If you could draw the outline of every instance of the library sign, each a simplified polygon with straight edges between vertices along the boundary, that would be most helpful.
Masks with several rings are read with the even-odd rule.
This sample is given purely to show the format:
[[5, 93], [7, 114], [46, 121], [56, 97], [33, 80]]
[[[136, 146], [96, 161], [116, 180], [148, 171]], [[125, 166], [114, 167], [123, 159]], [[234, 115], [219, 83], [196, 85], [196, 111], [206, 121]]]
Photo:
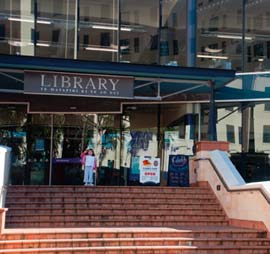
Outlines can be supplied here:
[[38, 94], [61, 95], [95, 97], [120, 98], [133, 98], [133, 89], [134, 79], [131, 77], [114, 76], [98, 75], [91, 75], [49, 72], [26, 71], [24, 75], [24, 93], [29, 94]]

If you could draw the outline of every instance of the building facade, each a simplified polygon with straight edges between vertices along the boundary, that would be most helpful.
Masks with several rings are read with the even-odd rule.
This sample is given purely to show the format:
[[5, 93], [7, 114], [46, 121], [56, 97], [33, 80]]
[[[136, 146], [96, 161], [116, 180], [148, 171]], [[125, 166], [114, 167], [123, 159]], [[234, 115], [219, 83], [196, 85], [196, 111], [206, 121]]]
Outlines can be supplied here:
[[[230, 142], [230, 156], [246, 181], [265, 180], [270, 179], [270, 139], [269, 74], [270, 42], [269, 33], [270, 25], [270, 2], [265, 0], [150, 0], [144, 1], [124, 0], [1, 0], [0, 5], [0, 144], [11, 146], [13, 150], [11, 180], [12, 184], [82, 184], [82, 173], [79, 161], [80, 152], [86, 147], [94, 148], [99, 164], [99, 184], [110, 184], [121, 185], [138, 183], [135, 157], [142, 156], [160, 157], [161, 161], [161, 183], [166, 185], [169, 155], [176, 154], [193, 155], [194, 142], [208, 139], [211, 117], [210, 96], [193, 81], [193, 89], [183, 83], [181, 90], [171, 83], [172, 77], [170, 73], [186, 67], [208, 68], [204, 72], [221, 69], [237, 70], [236, 78], [224, 87], [215, 90], [216, 120], [216, 140]], [[36, 85], [26, 80], [33, 80], [36, 71], [42, 72], [44, 87], [56, 86], [58, 76], [69, 87], [71, 78], [79, 86], [83, 86], [81, 73], [100, 76], [87, 76], [87, 83], [102, 90], [100, 95], [96, 93], [89, 97], [73, 92], [62, 94], [57, 89], [37, 95], [31, 90]], [[136, 82], [133, 99], [108, 91], [109, 81], [112, 91], [122, 69], [126, 70], [125, 77], [131, 77]], [[165, 73], [160, 86], [160, 75], [154, 72]], [[144, 66], [155, 68], [143, 73]], [[30, 84], [30, 91], [26, 91], [26, 84]], [[177, 82], [180, 78], [175, 76], [173, 82]], [[101, 80], [98, 87], [95, 78]]]

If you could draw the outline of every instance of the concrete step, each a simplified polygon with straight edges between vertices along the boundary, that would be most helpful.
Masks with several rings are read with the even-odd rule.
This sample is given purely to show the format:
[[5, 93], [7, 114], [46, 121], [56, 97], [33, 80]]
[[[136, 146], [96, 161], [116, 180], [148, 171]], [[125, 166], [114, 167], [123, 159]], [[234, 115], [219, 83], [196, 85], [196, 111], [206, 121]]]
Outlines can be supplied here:
[[31, 254], [35, 253], [58, 254], [62, 253], [69, 254], [79, 254], [83, 253], [100, 254], [115, 254], [119, 253], [124, 254], [163, 254], [167, 253], [172, 254], [201, 254], [205, 253], [210, 254], [226, 254], [230, 253], [237, 254], [250, 254], [248, 253], [257, 254], [270, 254], [270, 248], [267, 246], [236, 246], [238, 247], [230, 246], [203, 246], [199, 247], [195, 246], [182, 246], [176, 245], [178, 246], [130, 246], [90, 247], [77, 247], [67, 248], [63, 247], [55, 248], [36, 248], [20, 249], [16, 249], [0, 250], [0, 253], [31, 253]]
[[177, 209], [167, 208], [156, 208], [154, 207], [146, 209], [136, 208], [138, 209], [130, 208], [117, 209], [107, 208], [93, 209], [92, 207], [86, 208], [77, 207], [71, 208], [25, 208], [23, 207], [19, 208], [15, 208], [13, 207], [7, 211], [7, 218], [13, 217], [18, 215], [19, 216], [27, 216], [31, 215], [38, 216], [54, 215], [55, 216], [70, 215], [74, 215], [78, 216], [83, 215], [90, 215], [94, 216], [98, 215], [102, 216], [107, 215], [121, 215], [123, 216], [149, 215], [169, 216], [167, 215], [174, 216], [193, 215], [197, 216], [205, 214], [208, 216], [222, 215], [226, 216], [222, 209], [218, 208], [205, 207], [201, 208], [192, 209], [188, 208]]
[[59, 222], [63, 221], [67, 222], [70, 221], [84, 221], [82, 220], [89, 221], [118, 221], [122, 222], [123, 221], [135, 221], [135, 220], [143, 222], [152, 221], [157, 221], [164, 222], [169, 221], [174, 222], [183, 221], [187, 222], [188, 221], [208, 221], [210, 222], [217, 221], [217, 222], [226, 220], [226, 216], [218, 214], [214, 215], [205, 214], [201, 213], [197, 214], [185, 214], [181, 215], [177, 214], [169, 214], [165, 215], [155, 214], [130, 214], [122, 215], [114, 214], [116, 215], [110, 214], [100, 214], [94, 215], [90, 214], [90, 215], [86, 214], [82, 215], [80, 214], [76, 215], [72, 214], [64, 214], [58, 213], [60, 214], [50, 214], [46, 215], [32, 214], [28, 215], [22, 214], [11, 216], [7, 215], [7, 221], [11, 220], [12, 221], [30, 222], [33, 221], [48, 221], [52, 220], [54, 222]]
[[16, 220], [11, 222], [6, 223], [6, 228], [60, 228], [64, 227], [68, 228], [73, 227], [81, 228], [86, 227], [84, 228], [91, 227], [138, 227], [136, 226], [143, 227], [169, 227], [192, 226], [228, 226], [228, 221], [224, 220], [200, 220], [178, 221], [164, 221], [148, 220], [150, 221], [132, 220], [127, 221], [125, 220], [113, 221], [109, 220], [91, 221], [80, 220], [68, 221], [58, 221], [54, 222], [50, 220], [42, 221], [18, 221]]
[[237, 239], [245, 238], [254, 239], [267, 239], [267, 232], [260, 230], [254, 230], [230, 227], [229, 226], [221, 227], [216, 226], [212, 227], [185, 226], [180, 228], [156, 227], [141, 227], [101, 228], [103, 227], [95, 228], [62, 228], [52, 229], [48, 228], [44, 229], [37, 229], [33, 228], [23, 229], [5, 229], [3, 234], [0, 235], [0, 240], [20, 240], [55, 239], [87, 239], [96, 238], [100, 239], [105, 238], [109, 239], [112, 238], [166, 238], [170, 237], [187, 238], [221, 238]]
[[[73, 203], [82, 202], [95, 204], [106, 203], [121, 203], [142, 204], [147, 202], [149, 204], [184, 204], [188, 201], [193, 204], [197, 204], [202, 203], [206, 204], [209, 203], [213, 203], [217, 204], [216, 198], [212, 197], [207, 197], [203, 198], [203, 197], [197, 199], [189, 198], [190, 199], [180, 197], [174, 198], [157, 198], [153, 199], [137, 198], [127, 198], [123, 197], [115, 198], [101, 198], [91, 197], [93, 198], [82, 197], [78, 196], [78, 197], [53, 198], [48, 198], [40, 196], [36, 196], [38, 197], [29, 198], [25, 197], [17, 198], [12, 198], [13, 202], [17, 201], [18, 202], [23, 203], [21, 202], [28, 203], [34, 202], [49, 203]], [[10, 207], [10, 198], [8, 197], [6, 205], [6, 207]]]
[[205, 246], [231, 246], [229, 247], [238, 246], [266, 246], [270, 247], [270, 239], [252, 239], [248, 238], [244, 239], [218, 238], [210, 239], [212, 238], [199, 238], [161, 237], [155, 237], [153, 238], [90, 238], [86, 239], [82, 238], [70, 239], [48, 239], [26, 240], [4, 240], [0, 241], [0, 249], [8, 249], [39, 248], [52, 248], [63, 247], [67, 248], [82, 247], [90, 247], [123, 246], [198, 246], [196, 247]]
[[52, 202], [48, 203], [38, 202], [31, 202], [27, 203], [23, 202], [12, 202], [6, 203], [6, 207], [10, 207], [9, 210], [34, 209], [93, 209], [91, 210], [100, 209], [154, 209], [164, 209], [181, 210], [185, 210], [190, 209], [188, 210], [208, 209], [212, 210], [213, 209], [221, 209], [220, 205], [216, 202], [198, 203], [192, 203], [187, 201], [185, 204], [172, 203], [170, 204], [151, 204], [145, 203], [141, 204], [129, 203], [97, 203], [73, 202]]
[[79, 193], [87, 191], [88, 193], [90, 192], [97, 193], [95, 192], [102, 193], [151, 193], [149, 194], [161, 193], [209, 193], [209, 187], [183, 187], [179, 188], [173, 187], [162, 187], [156, 186], [154, 187], [146, 186], [93, 186], [95, 187], [89, 186], [77, 186], [79, 185], [73, 186], [47, 186], [41, 185], [43, 186], [34, 185], [36, 186], [30, 186], [14, 185], [12, 186], [8, 186], [8, 193], [38, 193], [36, 192], [43, 193], [47, 192], [50, 193], [65, 193], [74, 192]]

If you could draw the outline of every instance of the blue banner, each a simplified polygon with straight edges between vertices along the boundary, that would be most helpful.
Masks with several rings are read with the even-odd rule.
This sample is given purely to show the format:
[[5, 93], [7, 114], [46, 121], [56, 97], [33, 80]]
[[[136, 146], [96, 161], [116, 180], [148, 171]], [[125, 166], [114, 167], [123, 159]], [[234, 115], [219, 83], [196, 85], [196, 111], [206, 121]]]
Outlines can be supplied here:
[[133, 156], [131, 162], [131, 166], [129, 174], [129, 181], [139, 181], [140, 173], [140, 157], [138, 156]]
[[75, 163], [76, 164], [80, 164], [81, 162], [81, 158], [53, 158], [52, 161], [53, 164], [71, 164]]
[[189, 157], [185, 155], [170, 155], [169, 158], [168, 177], [168, 186], [173, 186], [188, 187], [189, 185]]

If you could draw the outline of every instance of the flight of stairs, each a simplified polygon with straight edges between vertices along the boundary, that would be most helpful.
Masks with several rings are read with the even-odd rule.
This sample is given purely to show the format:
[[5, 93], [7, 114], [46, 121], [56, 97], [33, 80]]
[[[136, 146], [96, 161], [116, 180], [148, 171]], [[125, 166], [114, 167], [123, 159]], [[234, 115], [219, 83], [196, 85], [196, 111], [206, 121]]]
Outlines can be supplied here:
[[265, 254], [270, 253], [270, 242], [265, 231], [234, 228], [229, 225], [229, 221], [224, 212], [210, 188], [206, 187], [177, 188], [161, 187], [109, 187], [61, 186], [9, 186], [5, 205], [8, 209], [6, 220], [6, 229], [0, 237], [0, 253], [46, 253], [51, 254], [62, 253], [125, 254], [198, 254]]

